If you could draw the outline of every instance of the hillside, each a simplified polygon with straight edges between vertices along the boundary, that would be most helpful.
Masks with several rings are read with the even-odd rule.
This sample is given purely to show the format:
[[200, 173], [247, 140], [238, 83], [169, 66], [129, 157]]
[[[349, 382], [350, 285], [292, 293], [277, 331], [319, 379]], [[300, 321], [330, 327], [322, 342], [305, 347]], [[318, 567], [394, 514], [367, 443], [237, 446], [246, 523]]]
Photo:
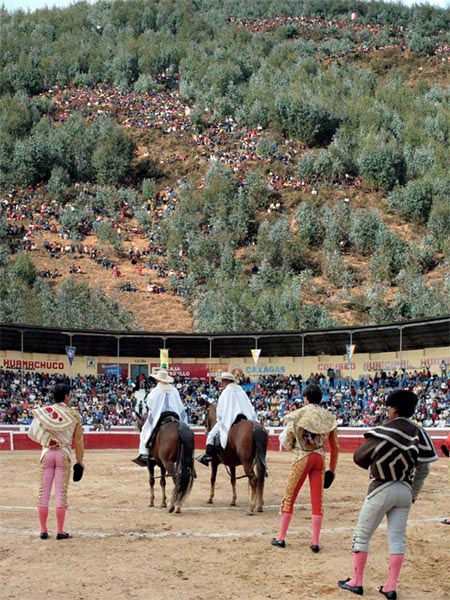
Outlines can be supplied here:
[[[166, 332], [252, 328], [269, 329], [365, 324], [448, 312], [449, 246], [441, 234], [449, 186], [446, 169], [450, 115], [447, 104], [450, 81], [450, 50], [436, 34], [428, 51], [418, 51], [414, 31], [374, 21], [329, 20], [314, 16], [228, 21], [226, 30], [209, 34], [219, 48], [208, 69], [194, 58], [181, 58], [153, 79], [147, 90], [137, 90], [142, 77], [136, 73], [134, 86], [105, 81], [55, 83], [31, 95], [21, 108], [31, 123], [28, 131], [15, 120], [6, 92], [2, 97], [3, 173], [0, 188], [12, 269], [18, 256], [25, 251], [39, 276], [56, 294], [68, 278], [102, 292], [135, 316], [130, 328]], [[233, 79], [227, 55], [238, 51], [222, 46], [228, 34], [249, 51], [250, 67], [241, 88], [219, 91], [214, 58]], [[72, 167], [56, 156], [43, 161], [43, 135], [64, 153], [75, 140], [80, 149], [81, 135], [92, 137], [92, 169], [76, 147], [67, 155]], [[263, 81], [274, 76], [272, 68], [280, 68], [280, 88], [287, 92], [278, 96]], [[283, 64], [294, 66], [305, 79], [288, 81]], [[267, 73], [254, 57], [266, 43]], [[25, 160], [20, 153], [28, 135], [33, 148]], [[380, 149], [385, 152], [376, 168], [369, 163]], [[239, 103], [256, 114], [243, 116]], [[121, 291], [128, 282], [137, 291]], [[32, 116], [38, 106], [44, 119]], [[119, 278], [113, 275], [112, 264], [121, 272]], [[4, 290], [3, 307], [11, 301]], [[191, 45], [180, 36], [176, 43]], [[114, 124], [105, 129], [105, 117]]]

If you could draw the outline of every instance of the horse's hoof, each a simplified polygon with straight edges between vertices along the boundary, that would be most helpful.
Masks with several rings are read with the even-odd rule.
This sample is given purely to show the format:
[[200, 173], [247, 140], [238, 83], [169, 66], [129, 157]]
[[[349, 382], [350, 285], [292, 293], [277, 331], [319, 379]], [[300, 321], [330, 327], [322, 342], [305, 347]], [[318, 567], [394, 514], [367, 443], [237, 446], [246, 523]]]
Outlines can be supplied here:
[[175, 511], [176, 514], [180, 514], [181, 512], [181, 507], [177, 507]]
[[236, 507], [236, 501], [232, 501], [230, 504], [230, 506], [235, 507]]
[[169, 505], [168, 512], [170, 513], [174, 512], [175, 508], [172, 504], [170, 507]]
[[257, 512], [259, 512], [259, 513], [263, 512], [263, 506], [262, 508], [261, 506], [257, 508]]
[[213, 504], [213, 500], [211, 499], [209, 499], [207, 503], [209, 504]]

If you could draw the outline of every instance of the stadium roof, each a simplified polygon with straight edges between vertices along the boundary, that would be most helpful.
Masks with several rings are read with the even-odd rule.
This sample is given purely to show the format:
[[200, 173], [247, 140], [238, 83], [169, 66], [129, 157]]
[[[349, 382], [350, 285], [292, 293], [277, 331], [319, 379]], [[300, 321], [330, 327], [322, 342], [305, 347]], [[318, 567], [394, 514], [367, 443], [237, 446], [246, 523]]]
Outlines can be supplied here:
[[399, 322], [381, 326], [345, 327], [325, 330], [283, 331], [244, 333], [196, 333], [132, 332], [120, 331], [60, 329], [0, 324], [0, 350], [50, 354], [65, 354], [66, 346], [76, 346], [77, 356], [158, 357], [161, 348], [169, 349], [171, 358], [202, 358], [209, 357], [226, 358], [250, 355], [252, 349], [258, 348], [265, 357], [294, 356], [346, 355], [346, 344], [356, 344], [355, 353], [370, 353], [393, 352], [433, 347], [450, 347], [450, 315], [422, 320]]

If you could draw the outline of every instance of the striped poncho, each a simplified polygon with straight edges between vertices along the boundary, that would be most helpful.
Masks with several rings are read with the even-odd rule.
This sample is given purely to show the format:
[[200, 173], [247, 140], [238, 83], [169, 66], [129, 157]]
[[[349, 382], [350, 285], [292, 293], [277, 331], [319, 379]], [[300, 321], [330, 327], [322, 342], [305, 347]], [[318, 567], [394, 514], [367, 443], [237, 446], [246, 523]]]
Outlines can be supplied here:
[[370, 469], [371, 484], [369, 490], [373, 489], [390, 481], [402, 481], [412, 486], [415, 469], [419, 463], [429, 463], [438, 459], [432, 440], [426, 431], [409, 419], [402, 417], [397, 417], [365, 433], [366, 442], [355, 452], [354, 459], [359, 466]]

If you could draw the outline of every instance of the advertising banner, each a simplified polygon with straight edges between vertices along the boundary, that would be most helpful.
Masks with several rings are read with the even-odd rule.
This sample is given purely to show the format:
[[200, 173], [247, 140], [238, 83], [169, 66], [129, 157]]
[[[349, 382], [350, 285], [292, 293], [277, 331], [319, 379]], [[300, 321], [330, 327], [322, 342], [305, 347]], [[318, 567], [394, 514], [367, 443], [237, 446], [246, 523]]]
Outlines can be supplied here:
[[[207, 363], [171, 363], [168, 370], [171, 377], [183, 377], [192, 379], [196, 378], [198, 379], [207, 380], [210, 376], [211, 371], [211, 377], [214, 377], [218, 375], [222, 372], [228, 370], [228, 364], [224, 363], [211, 363], [211, 365]], [[155, 373], [159, 368], [159, 364], [153, 363], [150, 365], [152, 373]]]
[[128, 378], [128, 364], [120, 363], [118, 365], [117, 361], [116, 363], [98, 363], [97, 368], [97, 375], [104, 375], [110, 377], [116, 377], [119, 373], [121, 378]]

